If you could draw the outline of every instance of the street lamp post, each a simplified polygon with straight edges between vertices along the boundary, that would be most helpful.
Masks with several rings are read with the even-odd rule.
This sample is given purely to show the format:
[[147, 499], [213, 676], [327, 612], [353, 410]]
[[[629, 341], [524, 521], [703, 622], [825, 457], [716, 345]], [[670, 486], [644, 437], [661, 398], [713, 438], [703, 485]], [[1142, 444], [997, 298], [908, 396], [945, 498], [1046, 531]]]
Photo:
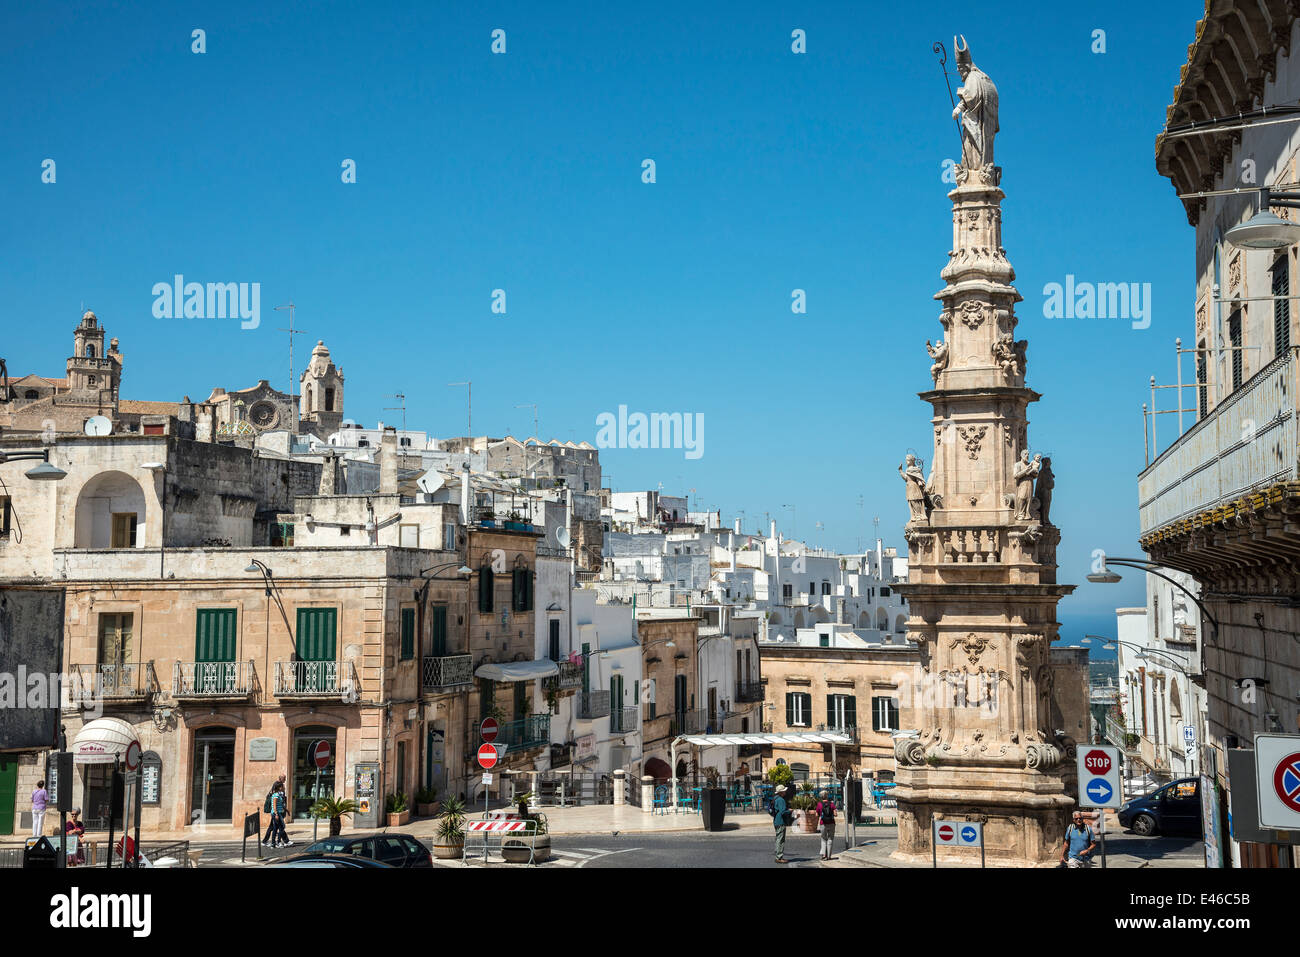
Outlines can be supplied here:
[[67, 473], [50, 463], [50, 452], [49, 447], [41, 450], [18, 450], [14, 451], [0, 450], [0, 464], [14, 461], [39, 460], [43, 464], [35, 466], [24, 473], [27, 478], [34, 481], [56, 481], [66, 477]]
[[1102, 571], [1085, 576], [1090, 583], [1113, 584], [1122, 580], [1120, 575], [1109, 570], [1108, 565], [1116, 565], [1138, 569], [1167, 581], [1186, 595], [1194, 602], [1202, 614], [1211, 624], [1214, 636], [1217, 640], [1218, 626], [1217, 619], [1211, 614], [1198, 596], [1174, 579], [1155, 569], [1167, 567], [1144, 559], [1116, 558], [1103, 554], [1102, 563]]

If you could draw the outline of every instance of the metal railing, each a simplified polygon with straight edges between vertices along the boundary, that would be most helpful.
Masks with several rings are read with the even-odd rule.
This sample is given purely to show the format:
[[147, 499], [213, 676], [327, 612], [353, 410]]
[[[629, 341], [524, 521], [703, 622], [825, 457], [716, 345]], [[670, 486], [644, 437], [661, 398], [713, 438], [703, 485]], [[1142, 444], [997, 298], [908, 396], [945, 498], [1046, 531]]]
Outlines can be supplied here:
[[831, 723], [827, 724], [823, 723], [816, 726], [816, 731], [826, 731], [840, 733], [849, 737], [851, 742], [855, 744], [859, 742], [858, 728], [856, 726]]
[[1139, 535], [1145, 534], [1273, 483], [1300, 478], [1300, 460], [1297, 455], [1297, 413], [1300, 383], [1300, 348], [1292, 347], [1285, 356], [1280, 356], [1216, 405], [1211, 413], [1193, 425], [1139, 475]]
[[760, 702], [764, 700], [764, 690], [761, 681], [737, 681], [734, 700], [743, 703], [749, 703]]
[[589, 720], [604, 717], [610, 714], [610, 708], [611, 696], [609, 691], [596, 691], [594, 692], [582, 692], [577, 695], [577, 718], [581, 720]]
[[610, 734], [624, 734], [638, 731], [640, 707], [635, 706], [611, 709], [610, 716]]
[[1140, 754], [1140, 736], [1135, 729], [1129, 728], [1123, 720], [1111, 714], [1107, 714], [1105, 723], [1104, 736], [1111, 744], [1124, 750], [1127, 754], [1134, 755]]
[[345, 700], [360, 691], [354, 664], [350, 661], [277, 661], [275, 669], [275, 697], [339, 697]]
[[473, 678], [472, 655], [454, 655], [437, 657], [425, 656], [422, 661], [423, 688], [427, 691], [467, 684], [472, 684]]
[[82, 701], [97, 699], [106, 700], [143, 699], [159, 690], [152, 661], [144, 662], [123, 662], [93, 665], [75, 665], [78, 687], [72, 689], [76, 698]]
[[[500, 723], [498, 734], [494, 743], [505, 745], [507, 752], [511, 752], [550, 745], [550, 713], [531, 715], [525, 718]], [[479, 743], [476, 725], [468, 754], [477, 749]]]
[[558, 674], [544, 679], [543, 686], [545, 690], [569, 690], [582, 686], [584, 665], [581, 661], [573, 662], [566, 660], [556, 662], [559, 670]]
[[195, 662], [191, 661], [175, 662], [173, 672], [172, 695], [176, 698], [240, 698], [249, 696], [254, 690], [256, 677], [253, 660], [224, 662]]

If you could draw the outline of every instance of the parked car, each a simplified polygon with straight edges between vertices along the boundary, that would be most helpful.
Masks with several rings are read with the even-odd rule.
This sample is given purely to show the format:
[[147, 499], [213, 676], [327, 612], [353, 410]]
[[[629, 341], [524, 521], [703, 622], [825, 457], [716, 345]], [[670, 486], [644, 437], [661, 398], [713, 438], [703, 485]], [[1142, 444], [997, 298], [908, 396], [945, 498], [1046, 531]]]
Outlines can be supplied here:
[[433, 867], [432, 855], [429, 849], [414, 837], [399, 833], [388, 833], [357, 836], [337, 836], [321, 839], [306, 848], [306, 853], [354, 856], [382, 862], [390, 866], [400, 868], [416, 868]]
[[1198, 778], [1184, 778], [1173, 781], [1147, 795], [1130, 799], [1119, 809], [1118, 818], [1120, 825], [1140, 835], [1165, 834], [1203, 834]]
[[304, 852], [286, 857], [271, 859], [266, 866], [273, 867], [355, 869], [392, 869], [393, 865], [381, 861], [358, 855]]

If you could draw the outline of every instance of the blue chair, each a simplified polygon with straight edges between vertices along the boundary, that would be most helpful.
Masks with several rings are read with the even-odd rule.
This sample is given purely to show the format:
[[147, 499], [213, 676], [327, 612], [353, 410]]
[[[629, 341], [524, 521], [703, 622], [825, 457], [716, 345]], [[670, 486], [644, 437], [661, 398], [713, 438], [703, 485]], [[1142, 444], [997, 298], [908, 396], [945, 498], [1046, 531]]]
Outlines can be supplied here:
[[657, 785], [654, 790], [654, 797], [652, 813], [660, 813], [667, 814], [670, 806], [669, 793], [669, 789], [667, 785]]

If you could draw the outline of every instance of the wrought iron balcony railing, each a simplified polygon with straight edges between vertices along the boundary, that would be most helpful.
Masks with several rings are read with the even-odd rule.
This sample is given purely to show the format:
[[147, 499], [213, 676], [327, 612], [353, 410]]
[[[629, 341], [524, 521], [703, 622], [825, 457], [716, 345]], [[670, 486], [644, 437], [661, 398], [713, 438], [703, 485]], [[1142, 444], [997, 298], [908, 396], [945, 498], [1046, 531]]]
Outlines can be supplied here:
[[175, 698], [200, 698], [205, 699], [228, 698], [245, 698], [252, 694], [256, 683], [256, 676], [253, 660], [224, 662], [203, 662], [183, 661], [174, 663], [172, 693]]
[[571, 690], [582, 686], [584, 667], [582, 661], [574, 662], [566, 660], [556, 662], [559, 669], [559, 674], [543, 679], [543, 690]]
[[707, 711], [702, 709], [678, 711], [673, 712], [669, 728], [670, 735], [693, 734], [704, 733], [709, 726], [709, 716]]
[[473, 678], [472, 655], [454, 655], [452, 656], [433, 657], [427, 656], [423, 658], [423, 687], [427, 692], [462, 685], [472, 684]]
[[827, 731], [840, 733], [849, 737], [851, 742], [855, 744], [859, 742], [859, 737], [858, 728], [854, 725], [841, 724], [832, 722], [817, 725], [816, 730], [821, 731]]
[[80, 702], [99, 701], [143, 700], [160, 690], [157, 681], [152, 661], [144, 662], [122, 662], [93, 665], [76, 665], [77, 686], [72, 689], [73, 697]]
[[517, 720], [501, 723], [497, 737], [494, 743], [505, 744], [507, 753], [550, 745], [550, 713], [532, 715]]
[[604, 717], [610, 714], [611, 695], [608, 690], [591, 692], [582, 692], [577, 695], [577, 718], [581, 720], [589, 720]]
[[610, 713], [610, 734], [625, 734], [637, 731], [639, 727], [639, 716], [640, 708], [635, 706], [620, 708], [615, 708]]
[[359, 684], [354, 665], [351, 661], [300, 661], [276, 661], [275, 666], [275, 696], [283, 698], [338, 698], [347, 703], [354, 703], [359, 698]]
[[764, 700], [764, 690], [761, 681], [737, 681], [734, 701], [744, 703], [760, 702]]

